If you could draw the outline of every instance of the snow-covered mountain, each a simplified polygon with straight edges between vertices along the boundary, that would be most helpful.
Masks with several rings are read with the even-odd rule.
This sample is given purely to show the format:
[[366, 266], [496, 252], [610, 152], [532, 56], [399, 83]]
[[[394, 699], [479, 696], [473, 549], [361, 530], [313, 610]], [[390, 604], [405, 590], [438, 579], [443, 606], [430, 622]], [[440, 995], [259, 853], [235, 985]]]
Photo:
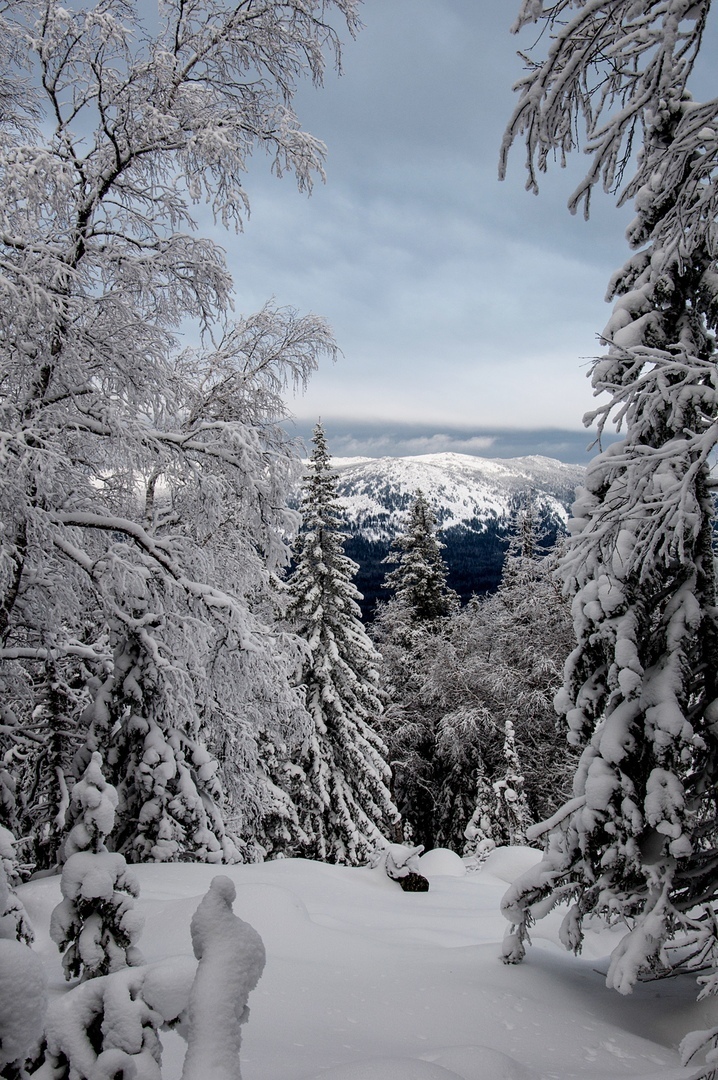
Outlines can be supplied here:
[[435, 512], [442, 531], [460, 527], [483, 533], [490, 523], [508, 519], [518, 503], [530, 498], [543, 517], [564, 523], [576, 488], [583, 480], [584, 467], [540, 456], [505, 459], [489, 459], [452, 453], [440, 453], [411, 457], [391, 458], [334, 458], [332, 464], [338, 475], [342, 506], [346, 508], [348, 530], [370, 541], [391, 541], [403, 528], [407, 510], [420, 488]]
[[517, 507], [530, 501], [535, 506], [541, 533], [548, 547], [563, 530], [577, 486], [583, 482], [584, 467], [540, 456], [505, 459], [488, 459], [450, 452], [411, 457], [383, 458], [334, 458], [332, 464], [337, 474], [341, 502], [346, 512], [347, 554], [361, 566], [356, 582], [364, 597], [364, 614], [369, 618], [377, 600], [382, 596], [382, 583], [387, 567], [382, 563], [392, 539], [404, 529], [408, 510], [420, 488], [436, 515], [445, 549], [450, 584], [465, 600], [473, 593], [491, 591], [498, 585], [512, 517]]

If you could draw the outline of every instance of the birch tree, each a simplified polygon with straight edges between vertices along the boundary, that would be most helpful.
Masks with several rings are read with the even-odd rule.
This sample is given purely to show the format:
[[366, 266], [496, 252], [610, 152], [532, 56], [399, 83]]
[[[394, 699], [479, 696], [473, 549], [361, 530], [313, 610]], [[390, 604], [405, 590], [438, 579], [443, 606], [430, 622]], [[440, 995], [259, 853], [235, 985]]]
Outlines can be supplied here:
[[506, 959], [519, 960], [530, 921], [559, 901], [569, 902], [561, 937], [569, 949], [580, 950], [584, 917], [595, 912], [626, 920], [630, 930], [613, 953], [607, 983], [626, 994], [640, 975], [671, 971], [670, 941], [679, 930], [688, 933], [697, 967], [715, 946], [712, 904], [718, 891], [715, 796], [718, 762], [716, 739], [718, 650], [712, 536], [714, 513], [710, 460], [718, 438], [718, 404], [714, 330], [718, 313], [716, 234], [718, 101], [694, 102], [688, 87], [711, 4], [684, 0], [560, 0], [552, 4], [526, 0], [514, 29], [538, 23], [546, 49], [542, 58], [527, 57], [527, 74], [518, 85], [519, 100], [505, 138], [501, 165], [515, 140], [526, 143], [527, 187], [537, 191], [539, 175], [554, 154], [563, 159], [583, 139], [590, 166], [570, 200], [570, 208], [588, 213], [592, 191], [599, 184], [636, 208], [626, 236], [633, 253], [609, 284], [614, 309], [601, 338], [606, 351], [592, 362], [591, 381], [602, 402], [585, 420], [597, 422], [599, 438], [612, 420], [623, 437], [588, 464], [585, 488], [579, 493], [563, 573], [572, 596], [577, 645], [569, 659], [557, 704], [568, 723], [570, 741], [582, 750], [571, 800], [537, 831], [547, 843], [543, 861], [508, 892], [503, 907], [513, 926], [506, 945]]
[[[285, 498], [296, 469], [296, 451], [278, 423], [286, 416], [283, 391], [303, 384], [322, 354], [334, 355], [332, 336], [323, 320], [270, 305], [248, 318], [231, 319], [232, 284], [221, 247], [195, 231], [194, 206], [202, 203], [220, 227], [240, 230], [249, 203], [242, 179], [253, 151], [262, 149], [276, 174], [292, 173], [301, 191], [322, 175], [323, 145], [302, 129], [291, 105], [298, 82], [304, 75], [319, 84], [327, 58], [338, 61], [339, 40], [328, 16], [333, 10], [353, 34], [357, 24], [354, 0], [165, 0], [152, 20], [134, 0], [105, 0], [69, 7], [47, 0], [19, 0], [0, 6], [0, 60], [3, 66], [0, 122], [0, 436], [3, 467], [0, 482], [0, 659], [5, 708], [0, 737], [14, 769], [35, 775], [33, 790], [13, 794], [12, 814], [28, 823], [39, 813], [47, 827], [43, 861], [52, 864], [56, 822], [67, 802], [65, 758], [37, 762], [50, 730], [63, 729], [65, 749], [79, 754], [78, 776], [94, 750], [102, 750], [111, 781], [129, 801], [118, 819], [136, 820], [147, 800], [122, 763], [152, 771], [167, 747], [168, 808], [181, 785], [197, 807], [211, 807], [199, 825], [224, 846], [220, 822], [225, 795], [204, 755], [224, 756], [225, 779], [242, 775], [233, 797], [248, 804], [261, 795], [248, 790], [258, 712], [269, 727], [297, 727], [303, 713], [287, 674], [294, 662], [272, 630], [270, 574], [285, 561], [292, 524]], [[180, 849], [200, 850], [180, 819], [171, 829]], [[58, 693], [37, 713], [37, 684], [46, 678]], [[153, 734], [143, 703], [151, 699], [161, 731]], [[132, 753], [113, 756], [109, 751], [124, 741]], [[197, 343], [182, 349], [180, 329]]]

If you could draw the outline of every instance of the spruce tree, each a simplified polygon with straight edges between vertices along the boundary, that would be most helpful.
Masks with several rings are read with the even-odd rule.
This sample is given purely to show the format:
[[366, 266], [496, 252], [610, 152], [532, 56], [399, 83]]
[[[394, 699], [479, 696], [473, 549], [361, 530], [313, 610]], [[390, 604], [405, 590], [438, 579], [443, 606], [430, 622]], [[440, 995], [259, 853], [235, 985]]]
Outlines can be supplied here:
[[557, 701], [574, 744], [582, 750], [571, 799], [545, 824], [546, 848], [542, 864], [511, 887], [503, 906], [512, 927], [505, 950], [507, 960], [519, 960], [529, 923], [560, 900], [572, 900], [561, 931], [566, 946], [579, 951], [584, 917], [597, 912], [625, 920], [629, 930], [614, 952], [606, 981], [625, 994], [639, 977], [671, 970], [668, 942], [684, 928], [693, 941], [695, 966], [703, 964], [717, 942], [712, 906], [718, 896], [716, 812], [718, 684], [718, 633], [713, 545], [715, 511], [710, 470], [718, 436], [715, 331], [718, 326], [718, 280], [715, 256], [715, 212], [718, 189], [715, 150], [716, 99], [699, 105], [686, 87], [700, 48], [710, 0], [598, 4], [582, 0], [562, 0], [550, 5], [524, 0], [517, 25], [544, 23], [548, 55], [530, 66], [503, 146], [525, 136], [530, 188], [552, 155], [573, 150], [584, 126], [592, 165], [571, 199], [570, 208], [587, 207], [595, 183], [635, 203], [636, 215], [626, 234], [634, 253], [609, 284], [613, 313], [602, 336], [608, 351], [593, 362], [591, 383], [604, 402], [586, 421], [598, 421], [599, 434], [612, 418], [624, 436], [592, 461], [574, 509], [573, 535], [562, 569], [572, 594], [577, 645], [566, 666], [565, 686]]
[[82, 981], [110, 973], [126, 966], [136, 966], [143, 961], [135, 945], [143, 922], [133, 909], [133, 899], [139, 895], [139, 884], [120, 853], [108, 851], [105, 840], [114, 827], [117, 792], [103, 777], [101, 755], [95, 752], [82, 778], [74, 787], [70, 809], [74, 822], [65, 841], [65, 860], [61, 880], [62, 900], [51, 914], [50, 935], [63, 954], [63, 967], [67, 980], [80, 976]]
[[505, 835], [506, 841], [509, 845], [525, 845], [527, 841], [527, 828], [532, 823], [524, 789], [525, 782], [517, 750], [513, 721], [506, 719], [504, 726], [505, 735], [503, 749], [505, 764], [505, 771], [503, 777], [495, 782], [493, 787], [496, 798], [496, 818]]
[[428, 622], [449, 615], [456, 604], [456, 596], [447, 586], [447, 568], [441, 553], [444, 547], [436, 534], [437, 520], [421, 490], [417, 490], [405, 530], [394, 541], [386, 562], [395, 565], [395, 569], [386, 575], [384, 586], [391, 590], [393, 602], [407, 611], [412, 622]]
[[301, 752], [301, 775], [295, 775], [293, 787], [300, 825], [309, 839], [302, 850], [311, 857], [331, 862], [354, 864], [367, 860], [382, 838], [391, 831], [398, 816], [388, 789], [390, 774], [384, 757], [385, 748], [375, 728], [383, 707], [378, 685], [378, 656], [361, 623], [359, 594], [352, 581], [358, 567], [344, 555], [336, 480], [322, 427], [318, 423], [313, 436], [314, 448], [305, 480], [302, 499], [302, 523], [295, 550], [295, 566], [288, 584], [290, 598], [288, 617], [294, 631], [307, 643], [302, 675], [311, 727]]
[[428, 849], [436, 846], [442, 815], [456, 817], [452, 784], [444, 784], [456, 761], [443, 770], [438, 761], [441, 733], [438, 728], [439, 716], [425, 692], [425, 675], [458, 601], [456, 595], [447, 587], [447, 569], [442, 556], [443, 545], [436, 535], [437, 520], [420, 489], [410, 509], [405, 529], [394, 541], [386, 562], [395, 566], [383, 583], [391, 592], [390, 598], [379, 610], [374, 628], [374, 636], [382, 655], [382, 683], [388, 702], [382, 729], [388, 744], [394, 779], [394, 794], [403, 819], [406, 840], [422, 844]]

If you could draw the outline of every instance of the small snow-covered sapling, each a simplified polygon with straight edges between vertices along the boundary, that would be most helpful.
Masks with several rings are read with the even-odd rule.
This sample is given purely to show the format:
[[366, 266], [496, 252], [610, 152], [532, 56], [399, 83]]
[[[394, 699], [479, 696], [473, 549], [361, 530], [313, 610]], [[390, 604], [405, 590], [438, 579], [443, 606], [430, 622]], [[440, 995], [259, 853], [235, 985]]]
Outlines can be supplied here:
[[8, 830], [0, 825], [0, 939], [15, 939], [31, 946], [34, 936], [33, 931], [24, 908], [14, 890], [11, 874], [14, 864], [14, 838]]
[[78, 976], [84, 980], [141, 963], [142, 959], [135, 945], [142, 926], [142, 919], [133, 909], [133, 899], [140, 893], [136, 877], [128, 868], [123, 855], [107, 851], [105, 839], [112, 829], [117, 798], [116, 790], [103, 778], [101, 756], [95, 752], [82, 778], [73, 788], [71, 808], [77, 819], [66, 840], [65, 853], [69, 856], [63, 867], [61, 880], [62, 902], [52, 911], [50, 934], [60, 950], [66, 950], [62, 965], [68, 980]]

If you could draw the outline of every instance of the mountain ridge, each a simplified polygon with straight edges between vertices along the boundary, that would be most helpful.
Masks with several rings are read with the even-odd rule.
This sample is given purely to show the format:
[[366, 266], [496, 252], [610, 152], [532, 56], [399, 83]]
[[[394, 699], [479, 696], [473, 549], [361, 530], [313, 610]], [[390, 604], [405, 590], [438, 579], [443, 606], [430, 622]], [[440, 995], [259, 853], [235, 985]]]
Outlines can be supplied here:
[[444, 556], [449, 572], [449, 584], [465, 602], [473, 594], [493, 591], [498, 585], [515, 511], [530, 502], [534, 506], [543, 547], [548, 550], [564, 532], [576, 487], [582, 483], [586, 468], [539, 455], [530, 455], [514, 458], [487, 458], [446, 452], [406, 457], [371, 457], [332, 458], [332, 466], [336, 474], [339, 500], [345, 514], [346, 552], [360, 567], [355, 581], [363, 597], [362, 609], [365, 619], [371, 620], [377, 601], [387, 597], [381, 585], [388, 568], [383, 564], [393, 539], [403, 531], [409, 510], [420, 488], [437, 518], [438, 534], [445, 546]]
[[519, 504], [528, 500], [565, 524], [576, 487], [583, 481], [584, 466], [568, 464], [539, 455], [503, 459], [478, 457], [448, 452], [407, 457], [357, 458], [334, 458], [331, 463], [337, 475], [340, 500], [347, 514], [349, 533], [360, 532], [367, 540], [390, 540], [401, 531], [405, 514], [419, 489], [423, 492], [436, 515], [440, 530], [472, 524], [473, 531], [482, 531], [482, 523], [510, 515]]

